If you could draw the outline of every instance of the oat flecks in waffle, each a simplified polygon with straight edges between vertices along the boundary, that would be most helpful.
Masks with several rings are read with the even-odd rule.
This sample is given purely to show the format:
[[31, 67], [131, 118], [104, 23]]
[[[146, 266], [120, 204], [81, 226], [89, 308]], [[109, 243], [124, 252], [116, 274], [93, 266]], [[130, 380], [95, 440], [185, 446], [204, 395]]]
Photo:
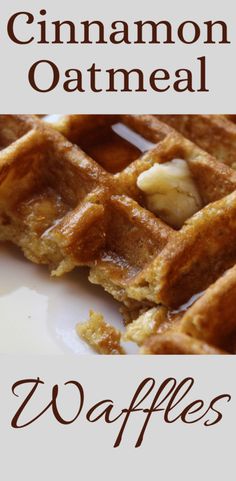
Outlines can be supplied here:
[[[90, 281], [101, 285], [120, 302], [127, 326], [124, 338], [137, 342], [141, 347], [141, 352], [152, 354], [215, 354], [236, 352], [236, 311], [234, 299], [236, 291], [236, 173], [233, 168], [236, 164], [236, 125], [230, 116], [183, 115], [143, 116], [68, 115], [51, 124], [34, 116], [0, 115], [0, 240], [9, 240], [20, 246], [27, 258], [34, 262], [48, 264], [53, 274], [60, 275], [80, 265], [90, 266]], [[157, 164], [169, 165], [174, 159], [182, 159], [185, 163], [201, 199], [201, 205], [179, 228], [167, 222], [164, 214], [149, 211], [148, 197], [137, 185], [139, 176]]]

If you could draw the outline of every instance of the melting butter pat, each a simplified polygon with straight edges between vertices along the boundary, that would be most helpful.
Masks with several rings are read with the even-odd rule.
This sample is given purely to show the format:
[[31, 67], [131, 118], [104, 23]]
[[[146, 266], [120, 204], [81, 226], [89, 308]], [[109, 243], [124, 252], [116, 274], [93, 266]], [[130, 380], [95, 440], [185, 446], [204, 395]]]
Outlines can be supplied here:
[[146, 197], [147, 208], [173, 227], [180, 228], [186, 220], [199, 210], [202, 206], [202, 202], [199, 194], [186, 161], [179, 159], [174, 159], [170, 161], [162, 164], [156, 164], [146, 171], [140, 174], [137, 180], [137, 185], [144, 193]]

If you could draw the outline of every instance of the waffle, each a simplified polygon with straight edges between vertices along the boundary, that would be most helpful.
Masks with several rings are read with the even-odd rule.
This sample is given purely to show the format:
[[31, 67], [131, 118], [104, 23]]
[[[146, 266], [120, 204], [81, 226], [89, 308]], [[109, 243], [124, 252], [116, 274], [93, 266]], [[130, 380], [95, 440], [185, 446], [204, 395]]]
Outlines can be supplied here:
[[1, 223], [0, 236], [1, 240], [10, 240], [21, 247], [26, 257], [37, 263], [48, 264], [53, 272], [58, 275], [71, 270], [76, 265], [87, 265], [95, 258], [104, 241], [103, 217], [104, 203], [108, 187], [106, 173], [95, 163], [53, 129], [34, 117], [28, 116], [2, 116], [0, 118], [0, 129], [1, 133], [0, 144], [2, 148], [0, 152], [0, 215]]
[[[35, 116], [1, 116], [0, 121], [0, 239], [12, 241], [21, 247], [26, 257], [32, 261], [48, 265], [53, 275], [61, 275], [77, 266], [86, 265], [90, 268], [89, 280], [100, 285], [121, 303], [121, 310], [127, 326], [124, 338], [139, 343], [142, 353], [155, 354], [208, 354], [235, 353], [236, 325], [233, 300], [235, 281], [236, 247], [236, 173], [233, 168], [236, 133], [235, 117], [219, 116], [144, 116], [67, 115], [52, 124]], [[202, 202], [197, 212], [177, 228], [164, 217], [151, 212], [145, 194], [137, 185], [140, 175], [158, 164], [166, 164], [176, 158], [185, 160]]]
[[215, 157], [220, 161], [234, 168], [236, 167], [235, 155], [236, 143], [236, 129], [234, 124], [236, 121], [236, 116], [230, 115], [226, 116], [222, 115], [168, 115], [158, 116], [161, 120], [171, 126], [178, 131], [184, 136]]
[[[235, 353], [236, 348], [235, 341], [235, 324], [236, 310], [235, 306], [236, 282], [236, 266], [230, 269], [204, 292], [191, 306], [184, 307], [178, 311], [167, 311], [164, 321], [155, 327], [157, 332], [142, 338], [143, 343], [142, 352], [152, 354], [156, 353], [163, 354], [167, 353], [216, 354], [224, 353], [228, 352]], [[152, 318], [158, 317], [155, 311]], [[132, 332], [126, 336], [132, 338]], [[145, 324], [145, 319], [142, 319], [142, 323]], [[149, 316], [146, 312], [145, 316]]]

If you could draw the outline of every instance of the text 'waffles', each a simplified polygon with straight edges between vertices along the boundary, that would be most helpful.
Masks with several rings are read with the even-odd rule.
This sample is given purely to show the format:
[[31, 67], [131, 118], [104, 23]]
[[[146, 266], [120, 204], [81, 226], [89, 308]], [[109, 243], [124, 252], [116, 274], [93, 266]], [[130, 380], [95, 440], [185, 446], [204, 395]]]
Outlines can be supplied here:
[[[90, 407], [87, 402], [85, 389], [79, 381], [73, 380], [65, 382], [63, 386], [54, 385], [49, 399], [45, 399], [44, 383], [40, 378], [19, 380], [12, 387], [12, 393], [21, 399], [21, 388], [26, 386], [26, 393], [11, 421], [11, 426], [16, 429], [24, 428], [38, 421], [48, 410], [59, 423], [66, 426], [78, 421], [78, 430], [81, 422], [85, 421], [91, 423], [102, 422], [106, 424], [117, 424], [117, 435], [112, 447], [119, 447], [127, 434], [128, 425], [134, 421], [137, 428], [137, 439], [131, 442], [136, 448], [142, 445], [149, 423], [155, 421], [158, 431], [158, 420], [168, 424], [172, 424], [178, 421], [188, 425], [198, 423], [205, 427], [210, 427], [219, 423], [223, 418], [223, 411], [232, 398], [227, 392], [215, 396], [209, 400], [204, 400], [195, 395], [196, 383], [192, 377], [187, 377], [179, 381], [171, 377], [159, 383], [155, 379], [150, 377], [143, 380], [139, 385], [127, 405], [121, 408], [116, 406], [116, 402], [108, 397], [97, 402]], [[71, 408], [71, 417], [66, 419], [63, 416], [63, 404], [72, 390], [76, 406]], [[37, 395], [37, 409], [33, 401]], [[40, 411], [38, 407], [41, 403]]]

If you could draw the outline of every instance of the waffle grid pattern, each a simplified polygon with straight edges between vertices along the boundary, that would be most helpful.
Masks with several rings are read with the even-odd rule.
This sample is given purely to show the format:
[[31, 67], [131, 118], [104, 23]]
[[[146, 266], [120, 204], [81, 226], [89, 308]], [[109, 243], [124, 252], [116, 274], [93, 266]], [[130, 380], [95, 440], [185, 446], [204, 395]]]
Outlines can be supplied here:
[[[52, 123], [48, 122], [49, 118], [25, 115], [0, 115], [0, 240], [13, 242], [21, 248], [27, 258], [34, 262], [48, 265], [53, 275], [59, 276], [82, 264], [90, 267], [90, 282], [99, 284], [121, 303], [121, 311], [127, 326], [125, 338], [138, 343], [143, 354], [207, 354], [236, 353], [236, 310], [234, 298], [236, 291], [236, 161], [236, 128], [234, 116], [183, 115], [179, 116], [85, 115], [67, 115]], [[203, 207], [178, 230], [148, 210], [145, 194], [136, 186], [139, 175], [157, 163], [165, 163], [175, 158], [185, 160], [202, 199]]]

